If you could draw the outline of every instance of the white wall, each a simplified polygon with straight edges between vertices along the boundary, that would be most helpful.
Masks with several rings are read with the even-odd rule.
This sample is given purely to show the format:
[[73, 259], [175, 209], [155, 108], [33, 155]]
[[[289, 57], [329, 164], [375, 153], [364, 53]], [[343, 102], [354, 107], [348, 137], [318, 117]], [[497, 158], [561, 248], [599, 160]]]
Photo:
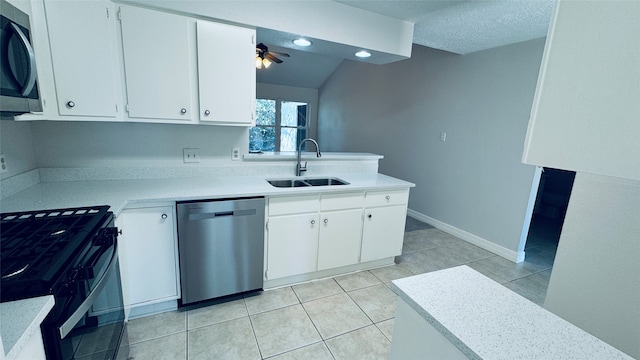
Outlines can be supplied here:
[[206, 126], [136, 123], [94, 122], [68, 122], [51, 121], [31, 123], [34, 151], [38, 167], [107, 167], [130, 166], [178, 166], [183, 164], [183, 148], [200, 148], [201, 165], [230, 161], [232, 148], [239, 147], [243, 153], [248, 151], [248, 127]]
[[0, 123], [0, 153], [4, 155], [7, 162], [8, 170], [6, 173], [0, 174], [0, 179], [4, 179], [36, 168], [37, 166], [35, 155], [33, 149], [33, 143], [29, 123], [17, 122], [10, 120], [2, 120]]
[[[521, 164], [520, 160], [545, 39], [539, 39], [462, 56], [414, 45], [411, 59], [385, 65], [373, 65], [344, 61], [319, 90], [319, 142], [325, 151], [354, 151], [379, 153], [385, 156], [380, 165], [380, 172], [417, 183], [411, 191], [409, 207], [419, 213], [488, 241], [515, 254], [518, 250], [535, 167]], [[440, 132], [447, 132], [446, 142], [440, 142]]]
[[566, 215], [544, 306], [549, 310], [632, 356], [640, 359], [640, 253], [640, 181], [582, 173], [577, 173], [574, 183], [568, 210]]

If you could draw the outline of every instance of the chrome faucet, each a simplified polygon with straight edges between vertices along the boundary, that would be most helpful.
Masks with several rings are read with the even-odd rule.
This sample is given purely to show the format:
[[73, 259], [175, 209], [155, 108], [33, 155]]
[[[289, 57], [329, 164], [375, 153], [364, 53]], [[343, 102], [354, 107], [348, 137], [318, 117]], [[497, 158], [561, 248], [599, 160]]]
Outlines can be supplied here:
[[303, 166], [301, 163], [301, 150], [302, 146], [306, 141], [310, 141], [314, 143], [316, 147], [316, 155], [318, 158], [321, 157], [321, 154], [318, 143], [313, 139], [311, 138], [304, 138], [300, 143], [298, 148], [297, 161], [296, 172], [296, 176], [301, 176], [301, 174], [307, 170], [306, 168], [307, 162], [306, 160]]

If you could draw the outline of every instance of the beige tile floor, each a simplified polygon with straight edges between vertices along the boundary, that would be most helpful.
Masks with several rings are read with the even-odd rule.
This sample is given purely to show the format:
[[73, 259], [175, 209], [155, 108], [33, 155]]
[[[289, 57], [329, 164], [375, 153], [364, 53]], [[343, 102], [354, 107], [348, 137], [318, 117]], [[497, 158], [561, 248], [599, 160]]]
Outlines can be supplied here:
[[275, 360], [294, 359], [386, 359], [389, 353], [394, 321], [396, 296], [390, 289], [390, 280], [465, 264], [538, 304], [543, 303], [554, 257], [544, 251], [530, 253], [524, 263], [516, 264], [436, 229], [425, 226], [415, 226], [405, 233], [403, 254], [396, 258], [396, 265], [277, 289], [223, 303], [195, 309], [179, 310], [129, 321], [130, 353], [132, 359], [234, 359], [271, 359]]

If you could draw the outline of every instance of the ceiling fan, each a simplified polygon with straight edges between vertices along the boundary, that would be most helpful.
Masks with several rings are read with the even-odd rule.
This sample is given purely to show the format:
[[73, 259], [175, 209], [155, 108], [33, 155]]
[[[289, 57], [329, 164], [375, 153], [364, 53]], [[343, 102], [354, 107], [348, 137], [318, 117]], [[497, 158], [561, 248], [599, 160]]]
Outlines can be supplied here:
[[257, 69], [268, 68], [272, 62], [278, 63], [282, 63], [283, 61], [279, 59], [276, 55], [283, 57], [290, 57], [289, 54], [278, 52], [270, 52], [267, 46], [260, 42], [256, 47], [256, 55], [255, 64]]

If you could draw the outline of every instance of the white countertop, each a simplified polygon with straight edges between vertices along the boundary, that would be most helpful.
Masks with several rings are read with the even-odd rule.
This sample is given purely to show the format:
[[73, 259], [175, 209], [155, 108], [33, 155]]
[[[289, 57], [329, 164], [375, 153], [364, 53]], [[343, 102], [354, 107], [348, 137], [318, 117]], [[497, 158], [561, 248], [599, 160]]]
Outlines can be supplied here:
[[[332, 174], [332, 176], [348, 181], [349, 185], [292, 188], [276, 188], [267, 183], [266, 179], [292, 178], [295, 176], [230, 176], [153, 179], [113, 180], [65, 181], [39, 183], [13, 195], [3, 198], [0, 204], [0, 213], [89, 206], [109, 205], [116, 216], [128, 205], [160, 201], [176, 201], [223, 198], [260, 196], [291, 195], [309, 193], [347, 191], [359, 191], [413, 187], [414, 184], [381, 174], [361, 173]], [[311, 179], [324, 176], [306, 176]]]
[[451, 268], [392, 281], [393, 286], [400, 297], [455, 346], [471, 359], [581, 359], [632, 359], [632, 358], [543, 308], [533, 303], [494, 281], [466, 266]]
[[0, 334], [6, 358], [7, 360], [18, 359], [19, 355], [30, 338], [37, 332], [37, 336], [40, 336], [38, 330], [42, 322], [54, 305], [54, 300], [53, 296], [43, 296], [41, 297], [33, 298], [3, 303], [0, 303], [0, 317], [1, 321], [0, 330]]

